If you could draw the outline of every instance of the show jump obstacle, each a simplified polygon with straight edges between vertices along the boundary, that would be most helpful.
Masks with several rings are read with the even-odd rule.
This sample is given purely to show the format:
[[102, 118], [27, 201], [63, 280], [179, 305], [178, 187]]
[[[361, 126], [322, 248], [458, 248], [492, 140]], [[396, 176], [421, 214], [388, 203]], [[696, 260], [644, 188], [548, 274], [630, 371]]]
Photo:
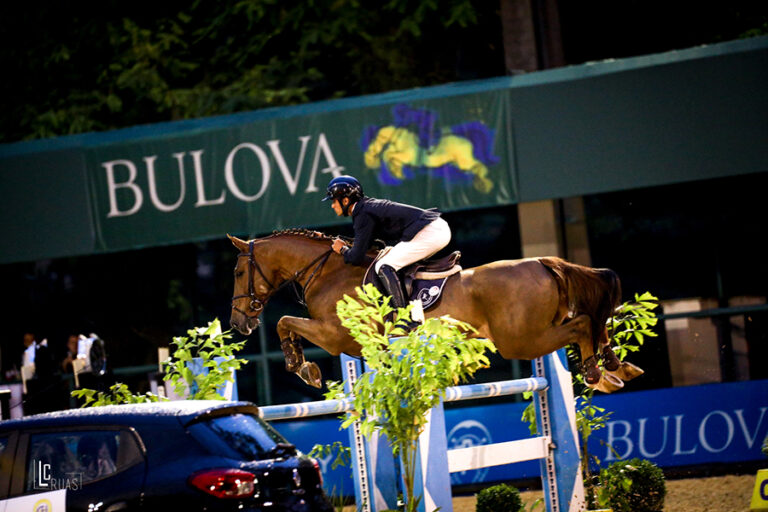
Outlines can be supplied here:
[[[534, 360], [534, 378], [451, 387], [446, 389], [445, 402], [510, 395], [534, 390], [538, 436], [522, 440], [448, 450], [442, 402], [429, 413], [427, 429], [420, 438], [415, 488], [423, 497], [419, 506], [419, 512], [431, 512], [440, 507], [441, 512], [453, 512], [450, 473], [531, 460], [540, 459], [542, 484], [547, 512], [581, 511], [585, 509], [583, 481], [581, 476], [579, 447], [575, 419], [575, 410], [571, 376], [567, 368], [565, 350]], [[376, 512], [396, 509], [400, 477], [398, 467], [386, 439], [365, 439], [356, 424], [349, 429], [356, 494], [357, 511]], [[260, 407], [260, 415], [266, 420], [288, 419], [341, 413], [352, 410], [351, 400], [328, 400], [315, 402]], [[364, 371], [360, 360], [343, 355], [341, 359], [346, 391]]]

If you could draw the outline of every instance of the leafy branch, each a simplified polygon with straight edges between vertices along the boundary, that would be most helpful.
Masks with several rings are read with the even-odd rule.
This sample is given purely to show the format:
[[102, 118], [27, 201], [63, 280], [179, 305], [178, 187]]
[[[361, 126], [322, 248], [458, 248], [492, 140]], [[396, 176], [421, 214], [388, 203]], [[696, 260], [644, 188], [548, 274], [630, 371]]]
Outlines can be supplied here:
[[82, 407], [96, 407], [108, 405], [140, 403], [168, 401], [167, 398], [148, 392], [144, 394], [132, 394], [127, 385], [119, 382], [111, 386], [108, 392], [103, 392], [85, 388], [72, 391], [71, 395], [76, 398], [85, 400]]
[[[344, 419], [341, 428], [347, 428], [358, 421], [362, 433], [368, 437], [377, 432], [386, 435], [395, 455], [400, 455], [404, 472], [406, 511], [415, 511], [421, 498], [414, 496], [414, 483], [417, 443], [420, 435], [427, 426], [426, 414], [444, 397], [445, 388], [466, 381], [478, 370], [491, 364], [485, 351], [495, 352], [495, 348], [489, 340], [470, 337], [476, 330], [468, 324], [447, 317], [431, 318], [409, 333], [405, 328], [405, 320], [410, 317], [410, 307], [395, 311], [390, 305], [390, 298], [384, 296], [370, 284], [363, 289], [356, 288], [357, 299], [347, 296], [337, 303], [337, 312], [343, 324], [361, 346], [362, 355], [370, 369], [358, 379], [348, 397], [353, 401], [355, 412]], [[331, 383], [326, 398], [333, 399], [345, 395], [338, 383]]]
[[[234, 357], [236, 353], [243, 349], [246, 342], [226, 343], [232, 336], [230, 331], [222, 332], [220, 321], [215, 319], [205, 327], [199, 327], [188, 330], [188, 336], [174, 337], [172, 344], [175, 348], [173, 354], [163, 363], [163, 368], [177, 395], [187, 395], [188, 399], [198, 400], [211, 399], [225, 399], [219, 393], [228, 382], [234, 382], [233, 371], [241, 368], [248, 361]], [[125, 383], [116, 383], [105, 392], [89, 389], [72, 390], [71, 396], [85, 401], [82, 407], [95, 407], [107, 405], [167, 401], [167, 398], [148, 392], [144, 394], [133, 394]]]
[[[163, 363], [163, 368], [176, 393], [181, 396], [188, 391], [190, 399], [198, 400], [215, 399], [224, 399], [219, 393], [226, 383], [235, 381], [231, 371], [240, 369], [248, 360], [235, 358], [235, 354], [244, 348], [246, 341], [235, 343], [226, 343], [232, 336], [230, 331], [222, 332], [220, 321], [216, 319], [204, 327], [197, 327], [187, 331], [189, 336], [173, 337], [172, 345], [176, 347], [171, 357]], [[200, 360], [203, 371], [193, 371], [193, 366]]]

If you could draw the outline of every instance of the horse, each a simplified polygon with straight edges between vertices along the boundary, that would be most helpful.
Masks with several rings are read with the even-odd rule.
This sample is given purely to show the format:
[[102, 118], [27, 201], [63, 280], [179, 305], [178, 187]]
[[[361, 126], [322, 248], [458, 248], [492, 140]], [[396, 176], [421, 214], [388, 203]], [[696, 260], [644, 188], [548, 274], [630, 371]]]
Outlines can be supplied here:
[[[644, 371], [630, 363], [619, 360], [610, 347], [606, 324], [619, 304], [621, 293], [620, 279], [613, 271], [582, 266], [554, 257], [497, 261], [460, 271], [448, 278], [440, 301], [425, 313], [427, 318], [447, 315], [471, 325], [478, 331], [471, 335], [491, 339], [502, 358], [532, 360], [572, 344], [578, 345], [581, 360], [580, 370], [587, 385], [604, 392], [613, 392]], [[322, 386], [321, 373], [316, 363], [305, 360], [300, 338], [304, 338], [335, 356], [345, 353], [352, 356], [360, 356], [360, 347], [341, 324], [336, 312], [336, 304], [345, 295], [351, 295], [362, 283], [366, 268], [347, 264], [330, 248], [334, 238], [316, 231], [295, 229], [276, 232], [269, 236], [247, 241], [227, 235], [239, 253], [234, 272], [234, 289], [230, 322], [232, 328], [246, 336], [259, 326], [259, 316], [276, 290], [292, 284], [300, 291], [311, 318], [284, 316], [277, 322], [277, 331], [285, 357], [286, 370], [296, 374], [307, 384], [318, 388]]]

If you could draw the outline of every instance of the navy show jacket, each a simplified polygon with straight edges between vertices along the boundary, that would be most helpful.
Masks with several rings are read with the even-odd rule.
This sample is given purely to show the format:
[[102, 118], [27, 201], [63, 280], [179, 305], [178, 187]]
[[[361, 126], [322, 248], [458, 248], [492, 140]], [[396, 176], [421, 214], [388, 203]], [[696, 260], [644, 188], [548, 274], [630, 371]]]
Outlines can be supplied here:
[[355, 205], [352, 213], [354, 234], [354, 242], [352, 248], [342, 254], [346, 263], [359, 265], [363, 262], [365, 254], [375, 239], [381, 239], [390, 245], [403, 241], [409, 241], [424, 227], [440, 217], [440, 212], [435, 209], [424, 209], [383, 199], [378, 199], [370, 197], [362, 197]]

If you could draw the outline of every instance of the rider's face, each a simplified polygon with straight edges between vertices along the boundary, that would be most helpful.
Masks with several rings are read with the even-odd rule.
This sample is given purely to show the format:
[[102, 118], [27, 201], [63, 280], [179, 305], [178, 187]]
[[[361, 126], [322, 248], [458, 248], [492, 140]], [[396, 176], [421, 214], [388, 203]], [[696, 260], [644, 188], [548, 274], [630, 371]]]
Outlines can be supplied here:
[[[339, 199], [334, 199], [332, 202], [331, 206], [337, 216], [342, 216], [343, 214], [343, 206], [340, 202]], [[349, 199], [345, 197], [341, 199], [345, 202], [342, 204], [346, 205], [348, 203]]]

